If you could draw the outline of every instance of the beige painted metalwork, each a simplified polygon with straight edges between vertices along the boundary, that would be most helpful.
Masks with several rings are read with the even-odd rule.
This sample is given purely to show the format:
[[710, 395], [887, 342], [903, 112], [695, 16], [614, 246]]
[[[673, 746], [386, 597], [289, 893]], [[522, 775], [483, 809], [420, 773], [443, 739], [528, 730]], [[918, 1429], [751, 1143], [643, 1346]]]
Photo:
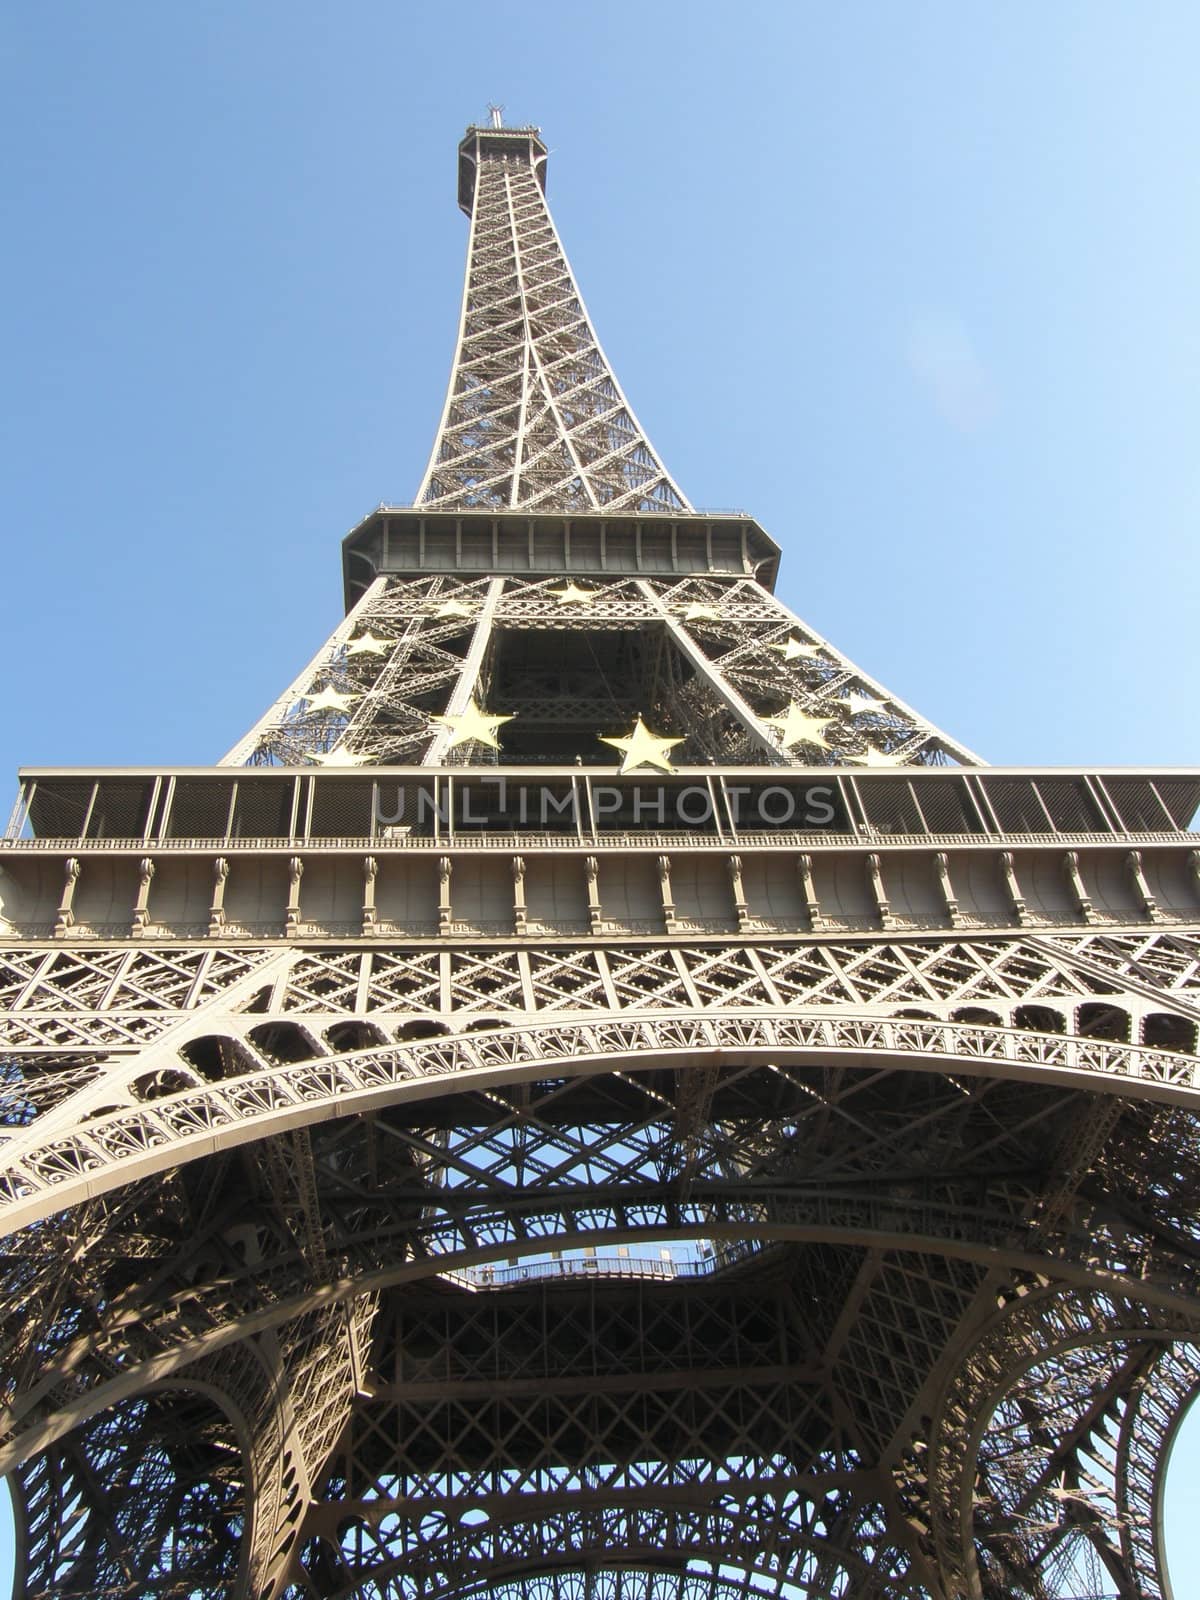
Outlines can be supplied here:
[[1200, 1387], [1200, 847], [1200, 771], [992, 769], [857, 667], [773, 597], [779, 548], [747, 514], [694, 512], [650, 446], [598, 346], [544, 201], [546, 150], [536, 129], [504, 129], [498, 111], [461, 144], [459, 199], [472, 219], [462, 319], [443, 420], [415, 507], [378, 507], [345, 540], [346, 621], [216, 768], [27, 771], [0, 854], [1, 1460], [17, 1494], [21, 1595], [502, 1600], [1000, 1600], [1170, 1600], [1161, 1529], [1162, 1473], [1179, 1416]]
[[535, 129], [474, 128], [459, 147], [471, 227], [458, 343], [439, 433], [416, 499], [422, 505], [478, 510], [496, 507], [638, 510], [691, 509], [656, 454], [628, 404], [593, 331], [544, 198], [546, 150]]

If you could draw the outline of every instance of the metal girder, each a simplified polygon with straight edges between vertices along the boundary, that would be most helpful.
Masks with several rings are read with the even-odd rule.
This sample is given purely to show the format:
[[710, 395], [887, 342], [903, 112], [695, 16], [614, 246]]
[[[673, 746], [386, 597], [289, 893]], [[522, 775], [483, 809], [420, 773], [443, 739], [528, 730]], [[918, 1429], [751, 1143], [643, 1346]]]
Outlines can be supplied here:
[[[745, 516], [694, 513], [650, 446], [598, 345], [544, 201], [545, 145], [496, 119], [460, 147], [460, 198], [472, 215], [463, 310], [447, 400], [417, 508], [374, 512], [345, 545], [353, 608], [316, 657], [216, 770], [131, 775], [29, 774], [0, 863], [0, 1462], [17, 1489], [24, 1595], [281, 1600], [751, 1600], [807, 1594], [827, 1600], [1169, 1600], [1161, 1541], [1162, 1472], [1178, 1417], [1200, 1384], [1200, 859], [1190, 827], [1195, 775], [994, 772], [846, 659], [770, 594], [777, 547]], [[711, 816], [644, 828], [601, 740], [639, 716], [680, 758], [672, 788], [712, 801]], [[837, 799], [837, 832], [740, 820], [736, 796], [811, 784]], [[561, 831], [500, 800], [498, 821], [468, 814], [485, 783], [543, 775]], [[471, 710], [525, 730], [523, 763], [446, 723]], [[432, 790], [433, 821], [379, 817], [379, 767], [398, 785]], [[609, 832], [600, 787], [632, 814]]]
[[[474, 695], [485, 652], [490, 641], [495, 614], [504, 586], [504, 579], [496, 578], [489, 583], [482, 605], [476, 618], [470, 645], [458, 681], [446, 705], [446, 716], [452, 716], [465, 712]], [[445, 759], [450, 737], [450, 728], [443, 726], [441, 732], [434, 737], [423, 758], [424, 765], [437, 765]]]
[[513, 140], [507, 148], [485, 146], [476, 159], [467, 273], [456, 353], [443, 418], [416, 501], [429, 506], [474, 509], [489, 507], [691, 509], [660, 461], [622, 393], [591, 326], [545, 202], [539, 171], [544, 162], [531, 144]]
[[[978, 767], [981, 759], [884, 689], [748, 577], [618, 578], [581, 574], [583, 599], [562, 603], [570, 571], [554, 577], [458, 577], [394, 573], [379, 576], [313, 661], [225, 760], [227, 764], [369, 766], [399, 763], [437, 765], [444, 753], [445, 731], [430, 719], [463, 709], [472, 695], [484, 698], [481, 670], [487, 645], [508, 634], [558, 634], [586, 660], [591, 637], [618, 629], [649, 639], [657, 627], [673, 645], [642, 689], [647, 715], [657, 707], [686, 741], [679, 760], [777, 766], [797, 761], [797, 751], [785, 752], [762, 720], [794, 702], [830, 724], [823, 745], [805, 748], [804, 759], [816, 765], [965, 763]], [[710, 748], [704, 744], [704, 721], [715, 709], [732, 718], [735, 729]], [[583, 722], [599, 734], [611, 732], [612, 694], [604, 715], [579, 707]], [[789, 657], [788, 640], [803, 648]]]

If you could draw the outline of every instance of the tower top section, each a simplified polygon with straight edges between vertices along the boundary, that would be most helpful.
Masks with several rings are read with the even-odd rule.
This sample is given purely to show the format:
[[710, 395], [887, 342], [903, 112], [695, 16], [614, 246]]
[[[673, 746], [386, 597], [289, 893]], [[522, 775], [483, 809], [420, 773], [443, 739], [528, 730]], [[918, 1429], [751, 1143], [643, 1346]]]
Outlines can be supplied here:
[[490, 124], [469, 126], [459, 146], [458, 199], [461, 208], [468, 216], [472, 213], [477, 175], [482, 160], [489, 157], [526, 166], [533, 170], [544, 193], [548, 151], [536, 126], [526, 126], [507, 128], [501, 124], [501, 107], [492, 107]]
[[660, 460], [624, 395], [595, 334], [548, 209], [544, 192], [547, 149], [536, 126], [504, 128], [500, 107], [492, 107], [488, 125], [471, 124], [459, 147], [459, 202], [470, 218], [467, 265], [457, 344], [446, 400], [431, 456], [416, 497], [417, 504], [439, 510], [494, 512], [521, 510], [565, 514], [691, 512], [691, 506]]

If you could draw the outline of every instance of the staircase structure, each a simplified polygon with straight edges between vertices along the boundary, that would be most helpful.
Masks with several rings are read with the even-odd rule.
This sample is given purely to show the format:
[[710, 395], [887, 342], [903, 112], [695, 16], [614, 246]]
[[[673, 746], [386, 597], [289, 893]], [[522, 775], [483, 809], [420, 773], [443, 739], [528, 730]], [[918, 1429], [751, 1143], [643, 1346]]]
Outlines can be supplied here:
[[171, 770], [26, 769], [0, 857], [0, 1049], [4, 1113], [1, 1461], [19, 1505], [19, 1595], [361, 1600], [791, 1600], [1167, 1599], [1160, 1492], [1174, 1427], [1200, 1382], [1200, 1057], [1200, 771], [993, 769], [891, 694], [774, 597], [779, 547], [749, 515], [694, 510], [651, 446], [600, 348], [545, 203], [546, 150], [537, 131], [492, 120], [459, 146], [459, 199], [471, 222], [459, 339], [441, 425], [414, 505], [377, 509], [345, 539], [346, 620], [220, 765]]

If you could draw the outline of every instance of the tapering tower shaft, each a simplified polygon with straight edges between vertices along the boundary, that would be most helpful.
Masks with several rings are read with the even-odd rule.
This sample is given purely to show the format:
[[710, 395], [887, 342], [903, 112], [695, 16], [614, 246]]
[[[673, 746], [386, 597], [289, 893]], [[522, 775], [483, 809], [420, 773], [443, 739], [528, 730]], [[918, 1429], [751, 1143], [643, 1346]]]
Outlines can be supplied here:
[[659, 459], [624, 396], [593, 329], [545, 201], [546, 148], [534, 128], [471, 127], [460, 146], [459, 200], [472, 222], [458, 341], [445, 408], [417, 502], [440, 509], [537, 508], [546, 510], [675, 511], [691, 507]]

